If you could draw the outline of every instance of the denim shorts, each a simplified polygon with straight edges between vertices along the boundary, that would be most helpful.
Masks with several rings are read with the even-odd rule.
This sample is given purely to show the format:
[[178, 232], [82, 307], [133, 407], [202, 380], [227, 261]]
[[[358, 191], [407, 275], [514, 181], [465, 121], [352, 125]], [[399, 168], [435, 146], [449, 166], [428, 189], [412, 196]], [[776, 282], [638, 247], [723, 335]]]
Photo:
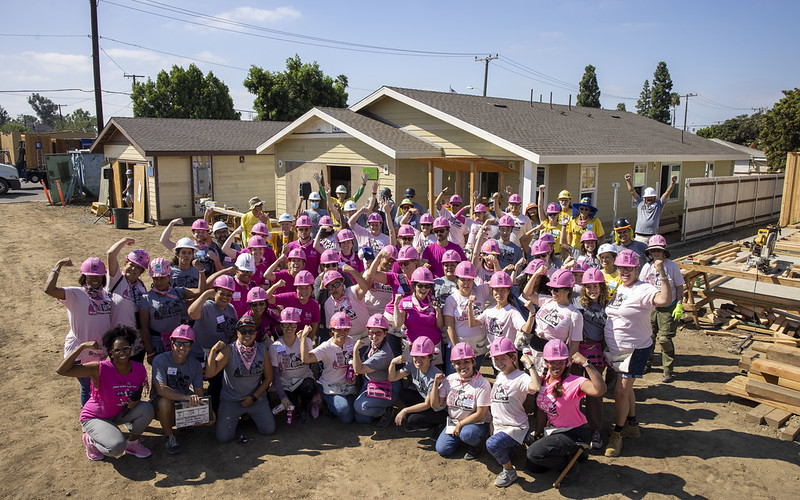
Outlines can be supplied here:
[[655, 345], [648, 346], [650, 347], [635, 350], [631, 356], [631, 358], [627, 372], [618, 372], [621, 378], [642, 378], [648, 360], [649, 360]]

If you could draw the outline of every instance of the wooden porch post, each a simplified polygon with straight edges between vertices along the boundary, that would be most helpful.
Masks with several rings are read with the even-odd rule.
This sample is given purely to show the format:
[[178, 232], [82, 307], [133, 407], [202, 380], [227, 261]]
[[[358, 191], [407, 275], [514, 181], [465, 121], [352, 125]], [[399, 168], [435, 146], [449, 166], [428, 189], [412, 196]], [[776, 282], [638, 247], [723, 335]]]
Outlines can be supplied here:
[[455, 186], [453, 194], [460, 194], [461, 184], [461, 171], [456, 169], [456, 173]]
[[[476, 167], [475, 162], [473, 159], [470, 163], [470, 187], [469, 192], [467, 197], [470, 199], [470, 204], [474, 204], [474, 200], [472, 200], [472, 193], [477, 191], [476, 176]], [[472, 209], [474, 212], [474, 205]]]
[[429, 213], [434, 215], [434, 179], [433, 168], [432, 160], [428, 160], [428, 177], [429, 187], [428, 191], [429, 205]]

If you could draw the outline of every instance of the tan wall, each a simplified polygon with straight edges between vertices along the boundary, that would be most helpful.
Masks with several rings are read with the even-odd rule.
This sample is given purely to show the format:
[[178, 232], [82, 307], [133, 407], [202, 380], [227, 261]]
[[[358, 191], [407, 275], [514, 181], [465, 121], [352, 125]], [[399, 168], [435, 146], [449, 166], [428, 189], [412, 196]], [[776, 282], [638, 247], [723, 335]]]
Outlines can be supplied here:
[[227, 204], [229, 207], [245, 213], [248, 209], [248, 200], [256, 195], [265, 202], [264, 209], [268, 211], [274, 211], [276, 206], [275, 195], [274, 169], [275, 159], [274, 155], [250, 155], [244, 156], [244, 162], [240, 164], [239, 155], [221, 155], [212, 157], [213, 193], [215, 202], [219, 205]]
[[[150, 218], [150, 222], [158, 222], [158, 202], [156, 194], [156, 188], [155, 165], [153, 168], [153, 176], [148, 176], [147, 180], [148, 190], [148, 202], [149, 206], [148, 217]], [[150, 160], [154, 166], [154, 159], [149, 157], [148, 160]]]
[[134, 161], [132, 162], [146, 161], [146, 158], [141, 155], [131, 144], [106, 144], [103, 148], [103, 154], [106, 159], [115, 159], [121, 161]]
[[173, 157], [163, 156], [158, 158], [158, 184], [160, 215], [161, 220], [167, 220], [182, 217], [191, 218], [193, 199], [192, 193], [190, 161], [189, 157]]

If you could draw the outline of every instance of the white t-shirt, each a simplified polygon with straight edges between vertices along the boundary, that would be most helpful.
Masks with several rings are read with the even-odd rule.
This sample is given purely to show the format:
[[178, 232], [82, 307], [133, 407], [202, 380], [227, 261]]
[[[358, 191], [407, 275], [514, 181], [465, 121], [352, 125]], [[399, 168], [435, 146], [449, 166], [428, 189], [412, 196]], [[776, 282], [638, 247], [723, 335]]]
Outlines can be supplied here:
[[[668, 276], [673, 298], [673, 303], [683, 298], [677, 296], [677, 286], [683, 286], [685, 282], [678, 265], [673, 260], [664, 260], [664, 271]], [[659, 290], [661, 289], [661, 279], [659, 274], [655, 267], [651, 262], [647, 262], [643, 266], [639, 276], [641, 281], [651, 284]]]
[[[456, 291], [447, 298], [443, 310], [443, 316], [453, 316], [455, 323], [455, 331], [460, 340], [467, 341], [467, 339], [476, 340], [486, 339], [483, 326], [470, 327], [468, 320], [468, 309], [469, 297], [462, 296], [460, 292]], [[476, 299], [472, 306], [474, 314], [477, 319], [483, 311], [485, 304], [489, 298], [490, 294], [488, 285], [473, 285], [471, 293]], [[473, 349], [476, 347], [470, 344]]]
[[502, 215], [510, 215], [514, 220], [515, 226], [512, 228], [511, 241], [520, 246], [520, 237], [529, 231], [533, 226], [531, 220], [527, 215], [523, 214], [516, 216], [502, 211]]
[[490, 344], [497, 338], [503, 336], [514, 342], [518, 331], [523, 327], [526, 322], [518, 310], [509, 304], [500, 310], [496, 306], [485, 310], [477, 318], [483, 325], [488, 340]]
[[[308, 365], [302, 362], [301, 357], [301, 340], [297, 338], [292, 346], [287, 346], [283, 338], [278, 338], [269, 348], [269, 356], [273, 367], [278, 369], [281, 384], [284, 390], [293, 391], [302, 383], [304, 378], [314, 377]], [[312, 346], [312, 340], [306, 337], [305, 341], [308, 349], [311, 350]]]
[[388, 235], [380, 233], [377, 236], [372, 234], [368, 229], [356, 224], [351, 228], [355, 236], [359, 248], [364, 247], [371, 247], [376, 257], [382, 249], [390, 244], [390, 239]]
[[359, 285], [354, 285], [351, 287], [345, 288], [341, 298], [337, 302], [331, 294], [324, 303], [325, 313], [325, 317], [329, 319], [337, 312], [345, 312], [351, 320], [352, 325], [349, 335], [353, 340], [366, 336], [366, 326], [369, 316], [366, 300], [358, 300], [355, 290]]
[[564, 342], [568, 345], [570, 341], [581, 341], [583, 338], [583, 316], [572, 303], [567, 306], [560, 305], [553, 299], [552, 298], [540, 303], [540, 307], [536, 314], [536, 334], [541, 338], [547, 340], [558, 339]]
[[465, 221], [461, 222], [455, 215], [444, 207], [438, 213], [448, 221], [450, 229], [449, 232], [449, 241], [454, 243], [463, 248], [465, 247], [466, 237], [469, 230], [469, 219], [465, 217]]
[[432, 233], [426, 237], [423, 233], [415, 228], [415, 235], [413, 245], [418, 251], [421, 256], [423, 250], [431, 244], [436, 242], [435, 235]]
[[531, 381], [529, 374], [517, 369], [506, 375], [501, 372], [498, 373], [491, 391], [491, 414], [495, 433], [504, 432], [518, 442], [522, 443], [529, 429], [528, 417], [523, 405], [529, 393], [528, 387]]
[[[478, 407], [488, 407], [491, 403], [491, 384], [480, 374], [466, 382], [462, 382], [458, 374], [451, 374], [445, 378], [439, 388], [439, 397], [445, 397], [449, 417], [457, 421], [460, 421], [476, 412]], [[488, 411], [486, 417], [486, 422], [491, 421], [491, 416]]]
[[610, 351], [617, 352], [646, 348], [652, 345], [652, 329], [650, 317], [654, 308], [653, 301], [659, 290], [647, 283], [638, 281], [631, 286], [620, 284], [606, 309], [607, 317], [604, 332], [606, 344]]
[[[111, 319], [112, 326], [128, 326], [138, 330], [136, 322], [136, 317], [141, 306], [140, 302], [147, 291], [143, 283], [139, 280], [132, 285], [122, 274], [119, 268], [114, 276], [106, 274], [107, 280], [106, 290], [112, 300]], [[143, 350], [144, 346], [141, 340], [141, 336], [137, 334], [137, 339], [132, 347], [132, 355], [137, 354]]]
[[[102, 300], [91, 300], [82, 287], [64, 287], [65, 298], [62, 302], [67, 309], [70, 330], [65, 339], [64, 348], [64, 358], [68, 357], [82, 343], [93, 340], [101, 344], [103, 334], [111, 328], [111, 319], [112, 301], [102, 288]], [[102, 348], [98, 350], [83, 350], [78, 359], [83, 363], [91, 361], [99, 361], [105, 358], [106, 354]]]
[[310, 352], [323, 364], [323, 370], [318, 382], [321, 386], [324, 394], [337, 394], [344, 395], [355, 394], [356, 390], [355, 381], [351, 383], [346, 381], [347, 366], [352, 362], [354, 342], [348, 335], [345, 342], [344, 348], [340, 348], [330, 339], [322, 343]]

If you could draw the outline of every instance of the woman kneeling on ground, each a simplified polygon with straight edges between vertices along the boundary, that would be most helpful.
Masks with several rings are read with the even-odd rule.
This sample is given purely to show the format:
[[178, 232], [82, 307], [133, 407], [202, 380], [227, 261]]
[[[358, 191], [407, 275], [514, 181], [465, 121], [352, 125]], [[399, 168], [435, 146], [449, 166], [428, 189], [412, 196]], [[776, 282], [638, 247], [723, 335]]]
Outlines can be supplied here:
[[[96, 341], [88, 341], [81, 344], [58, 366], [57, 374], [70, 377], [87, 377], [91, 379], [91, 396], [81, 411], [80, 420], [84, 432], [83, 439], [89, 460], [102, 460], [105, 456], [118, 457], [125, 453], [141, 458], [148, 458], [152, 452], [141, 444], [140, 436], [154, 417], [153, 407], [147, 402], [140, 401], [147, 378], [146, 368], [140, 363], [131, 361], [131, 350], [137, 336], [136, 331], [129, 327], [115, 327], [102, 334], [102, 345], [111, 360], [88, 362], [77, 366], [75, 362], [84, 350], [97, 350], [101, 348]], [[128, 440], [124, 437], [118, 426], [127, 423], [132, 425]]]
[[[405, 406], [397, 415], [395, 419], [395, 425], [400, 426], [406, 421], [405, 428], [407, 432], [419, 431], [423, 432], [445, 424], [446, 412], [442, 411], [446, 407], [443, 403], [436, 407], [431, 407], [430, 396], [436, 375], [443, 373], [432, 363], [435, 350], [433, 342], [428, 337], [419, 337], [412, 343], [410, 352], [413, 363], [406, 363], [402, 355], [395, 357], [389, 367], [389, 381], [396, 381], [410, 376], [411, 385], [400, 390], [399, 397]], [[406, 365], [398, 370], [396, 365]]]
[[393, 352], [387, 341], [387, 335], [389, 328], [388, 322], [382, 314], [375, 314], [368, 319], [367, 326], [368, 340], [361, 338], [357, 340], [354, 346], [353, 367], [356, 375], [364, 375], [364, 385], [361, 393], [354, 402], [355, 420], [360, 423], [371, 423], [376, 417], [380, 417], [378, 427], [385, 427], [391, 424], [394, 415], [392, 406], [397, 399], [401, 386], [399, 381], [389, 382], [389, 366], [394, 356]]

